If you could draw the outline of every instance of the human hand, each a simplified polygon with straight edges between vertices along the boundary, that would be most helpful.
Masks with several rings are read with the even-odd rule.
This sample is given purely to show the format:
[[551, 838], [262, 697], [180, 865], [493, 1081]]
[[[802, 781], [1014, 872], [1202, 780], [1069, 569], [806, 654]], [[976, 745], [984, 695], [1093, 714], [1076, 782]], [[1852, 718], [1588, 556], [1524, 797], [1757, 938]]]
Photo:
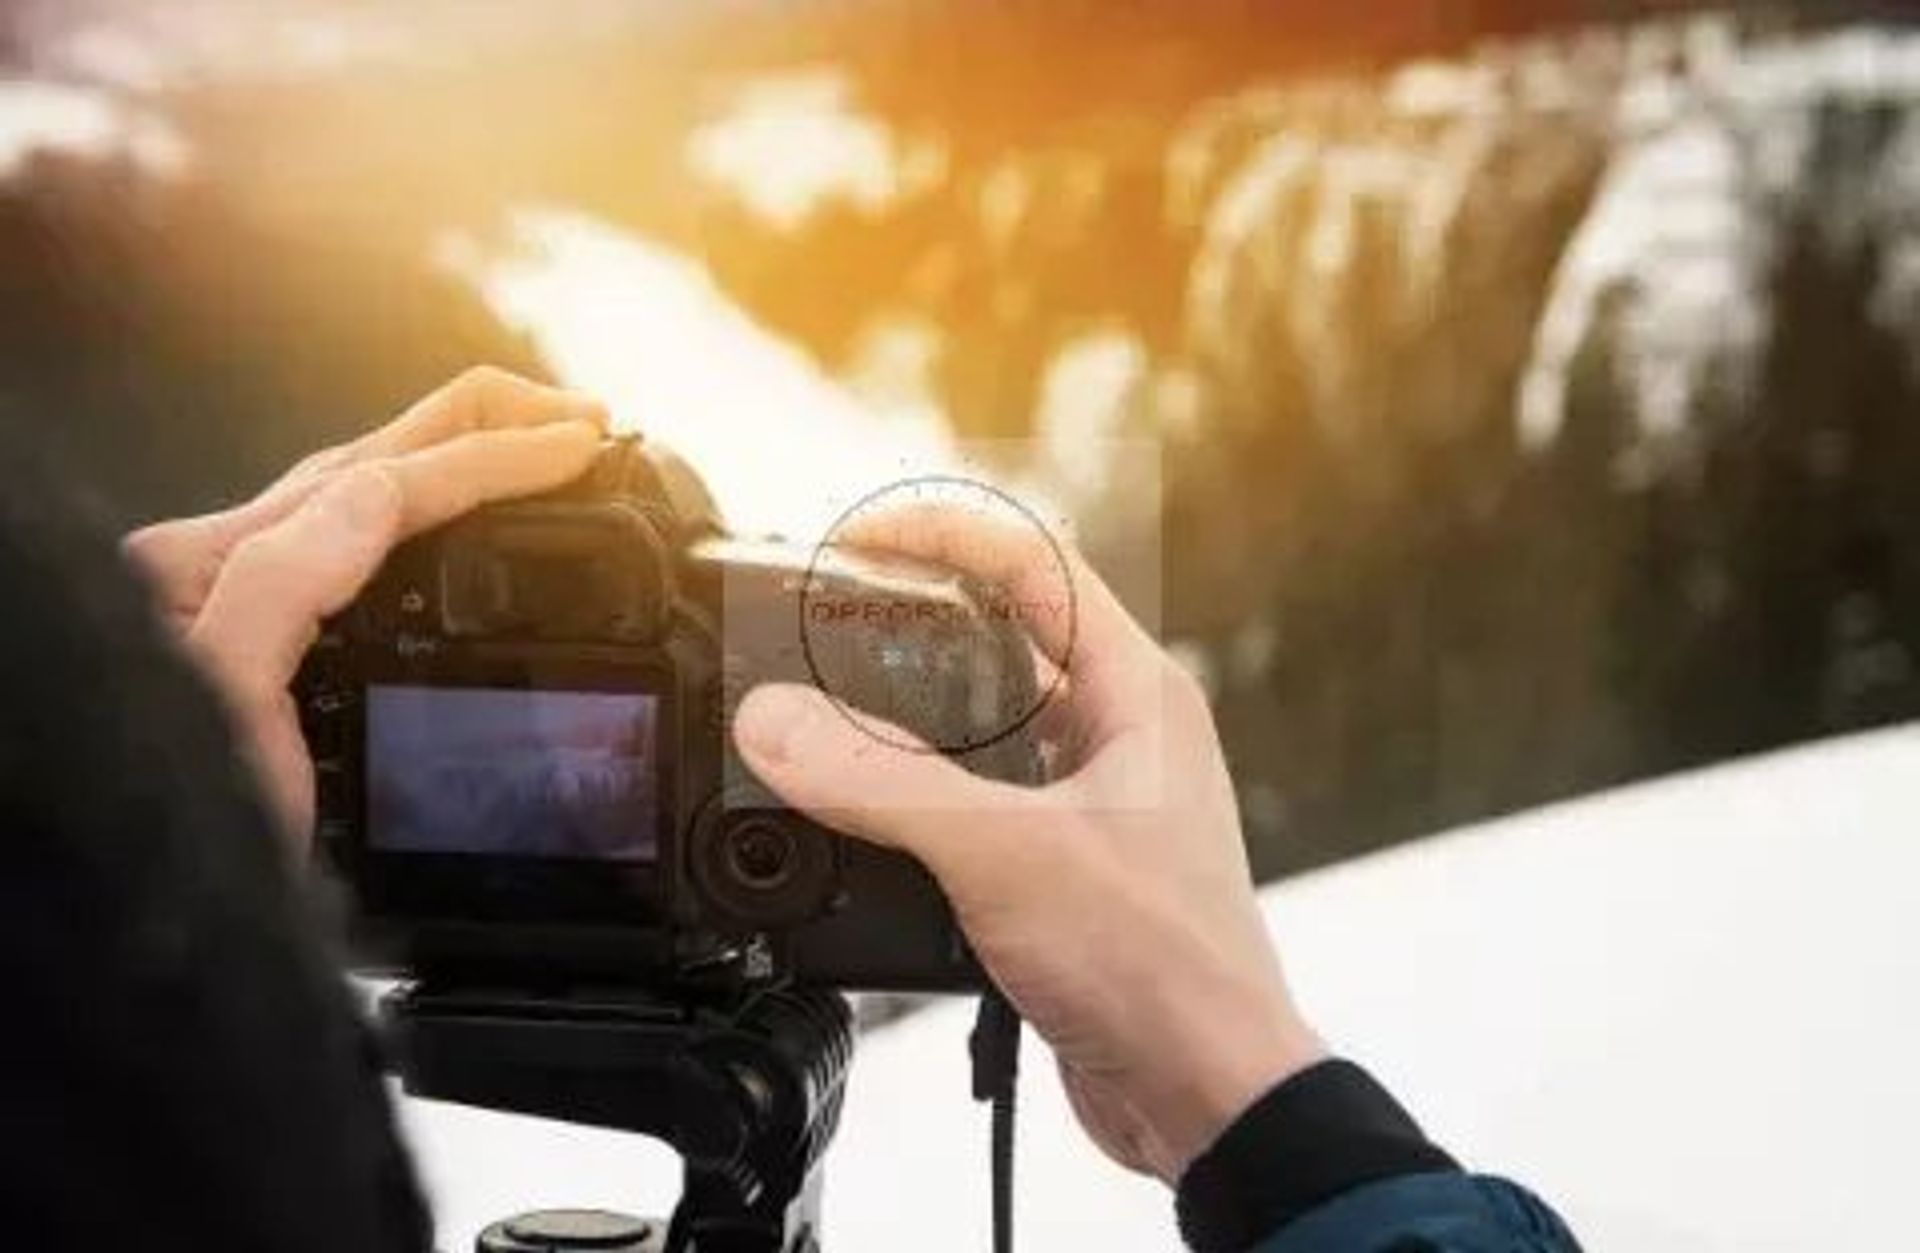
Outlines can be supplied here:
[[230, 510], [151, 525], [126, 537], [123, 549], [154, 585], [164, 614], [227, 703], [242, 745], [284, 827], [304, 850], [314, 816], [312, 769], [288, 687], [325, 617], [349, 604], [398, 542], [487, 502], [555, 487], [585, 470], [608, 424], [599, 402], [488, 367], [477, 367], [416, 403], [389, 424], [349, 443], [307, 457], [253, 500]]
[[[1203, 691], [1138, 626], [1084, 562], [1069, 553], [1078, 628], [1044, 618], [1029, 624], [1040, 652], [1064, 662], [1066, 682], [1045, 713], [1048, 733], [1068, 754], [1060, 778], [1041, 788], [1026, 788], [980, 778], [939, 754], [902, 747], [908, 733], [870, 718], [863, 729], [820, 690], [771, 684], [749, 692], [736, 717], [735, 735], [746, 762], [785, 802], [850, 835], [912, 853], [937, 876], [980, 959], [995, 982], [1053, 1049], [1073, 1108], [1091, 1137], [1118, 1162], [1174, 1183], [1190, 1161], [1266, 1089], [1326, 1055], [1293, 1004], [1255, 901], [1232, 789]], [[1045, 602], [1062, 557], [1039, 536], [937, 505], [878, 515], [854, 526], [847, 541], [945, 563], [1004, 591], [1013, 603]]]

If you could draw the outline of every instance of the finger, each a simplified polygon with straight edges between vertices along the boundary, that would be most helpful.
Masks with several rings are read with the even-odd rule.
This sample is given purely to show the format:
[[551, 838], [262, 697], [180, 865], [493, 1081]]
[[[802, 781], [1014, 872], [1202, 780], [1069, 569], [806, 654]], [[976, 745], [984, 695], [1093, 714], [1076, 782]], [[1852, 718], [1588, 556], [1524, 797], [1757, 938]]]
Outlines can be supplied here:
[[1077, 710], [1102, 718], [1142, 707], [1155, 691], [1151, 677], [1164, 663], [1161, 652], [1077, 551], [1031, 526], [955, 506], [933, 503], [882, 510], [850, 520], [837, 537], [850, 545], [888, 551], [948, 566], [987, 584], [989, 597], [1004, 597], [1041, 651], [1070, 676]]
[[188, 638], [232, 700], [244, 707], [280, 700], [323, 618], [345, 606], [375, 572], [399, 536], [403, 515], [401, 492], [393, 475], [380, 466], [359, 466], [337, 475], [288, 517], [240, 542], [224, 565]]
[[974, 776], [954, 762], [917, 744], [907, 731], [838, 706], [816, 688], [791, 684], [767, 684], [750, 691], [735, 716], [734, 738], [748, 767], [785, 802], [828, 826], [869, 842], [906, 851], [927, 866], [954, 897], [975, 897], [1032, 864], [1057, 833], [1045, 793]]
[[347, 445], [323, 450], [304, 459], [253, 499], [209, 518], [223, 529], [228, 548], [250, 535], [276, 523], [296, 510], [334, 475], [356, 460]]
[[188, 617], [201, 605], [212, 586], [227, 549], [219, 515], [179, 519], [144, 527], [124, 537], [121, 546], [123, 555], [132, 566], [144, 575], [158, 596], [164, 614], [173, 619]]
[[275, 690], [289, 680], [320, 619], [349, 603], [398, 540], [449, 520], [482, 503], [553, 487], [584, 471], [599, 444], [599, 427], [585, 421], [546, 426], [481, 432], [389, 460], [350, 466], [317, 483], [286, 517], [240, 541], [221, 570], [192, 634], [218, 666], [233, 670], [233, 680], [249, 689]]
[[228, 554], [237, 544], [292, 515], [325, 484], [348, 466], [414, 453], [472, 433], [535, 428], [551, 424], [588, 423], [603, 435], [611, 421], [604, 404], [585, 394], [544, 385], [492, 366], [474, 367], [410, 407], [400, 417], [358, 440], [311, 454], [250, 501], [230, 509], [149, 528], [128, 537], [127, 553], [158, 582], [170, 608], [201, 605]]
[[588, 422], [604, 434], [610, 423], [605, 405], [588, 395], [542, 384], [496, 367], [478, 365], [416, 403], [390, 424], [348, 445], [348, 456], [354, 460], [390, 457], [423, 449], [475, 432], [502, 431], [569, 422]]
[[563, 484], [584, 472], [599, 448], [603, 431], [592, 422], [574, 421], [545, 426], [478, 432], [379, 463], [398, 486], [402, 503], [402, 534], [413, 535], [457, 517], [484, 503], [530, 494]]
[[123, 552], [156, 586], [165, 615], [187, 626], [204, 605], [229, 556], [238, 544], [289, 516], [330, 480], [325, 476], [274, 488], [268, 494], [229, 510], [160, 523], [132, 533], [122, 543]]
[[231, 543], [290, 514], [327, 478], [350, 465], [409, 454], [477, 432], [515, 430], [569, 422], [591, 422], [603, 435], [610, 425], [610, 414], [601, 402], [587, 394], [542, 384], [496, 367], [480, 366], [467, 370], [447, 384], [415, 403], [390, 423], [347, 444], [322, 450], [304, 459], [252, 501], [221, 516], [231, 528], [243, 533], [229, 537]]
[[279, 824], [296, 849], [304, 852], [312, 830], [315, 813], [314, 776], [307, 745], [290, 695], [282, 694], [278, 704], [253, 705], [236, 711], [241, 718], [240, 747], [262, 784]]

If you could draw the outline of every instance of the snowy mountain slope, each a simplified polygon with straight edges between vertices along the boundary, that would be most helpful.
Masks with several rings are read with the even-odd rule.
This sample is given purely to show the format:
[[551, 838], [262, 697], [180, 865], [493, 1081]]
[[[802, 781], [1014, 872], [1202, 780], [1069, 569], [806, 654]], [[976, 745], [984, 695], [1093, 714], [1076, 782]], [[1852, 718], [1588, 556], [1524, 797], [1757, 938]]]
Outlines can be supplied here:
[[[1336, 1046], [1374, 1066], [1448, 1146], [1477, 1168], [1509, 1172], [1534, 1184], [1562, 1206], [1590, 1248], [1641, 1252], [1874, 1248], [1903, 1218], [1910, 1158], [1900, 1151], [1901, 1130], [1920, 1115], [1920, 914], [1920, 726], [1907, 726], [1647, 784], [1472, 828], [1284, 883], [1264, 896], [1299, 992]], [[829, 1165], [827, 1231], [830, 1250], [978, 1250], [986, 1247], [985, 1117], [965, 1099], [965, 1006], [953, 1003], [870, 1037], [855, 1067], [846, 1122]], [[525, 1205], [580, 1201], [648, 1209], [668, 1204], [677, 1173], [664, 1149], [633, 1139], [414, 1102], [408, 1120], [441, 1207], [445, 1249], [463, 1249], [483, 1219]], [[1023, 1083], [1020, 1214], [1025, 1249], [1161, 1250], [1177, 1247], [1164, 1190], [1112, 1168], [1079, 1138], [1045, 1056], [1030, 1047]]]

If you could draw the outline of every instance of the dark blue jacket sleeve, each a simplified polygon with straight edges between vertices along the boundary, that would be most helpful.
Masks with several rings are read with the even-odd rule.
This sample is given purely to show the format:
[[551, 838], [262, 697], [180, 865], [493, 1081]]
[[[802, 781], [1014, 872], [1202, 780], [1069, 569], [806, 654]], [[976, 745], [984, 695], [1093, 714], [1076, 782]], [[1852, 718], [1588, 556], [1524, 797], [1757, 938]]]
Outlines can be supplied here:
[[1469, 1175], [1457, 1172], [1402, 1176], [1361, 1185], [1305, 1213], [1256, 1245], [1252, 1253], [1576, 1253], [1579, 1244], [1554, 1212], [1525, 1189], [1502, 1179]]
[[1290, 1077], [1255, 1102], [1189, 1167], [1179, 1186], [1177, 1205], [1182, 1233], [1194, 1253], [1577, 1253], [1578, 1243], [1553, 1211], [1523, 1188], [1503, 1180], [1469, 1175], [1429, 1140], [1395, 1099], [1358, 1065], [1331, 1059]]

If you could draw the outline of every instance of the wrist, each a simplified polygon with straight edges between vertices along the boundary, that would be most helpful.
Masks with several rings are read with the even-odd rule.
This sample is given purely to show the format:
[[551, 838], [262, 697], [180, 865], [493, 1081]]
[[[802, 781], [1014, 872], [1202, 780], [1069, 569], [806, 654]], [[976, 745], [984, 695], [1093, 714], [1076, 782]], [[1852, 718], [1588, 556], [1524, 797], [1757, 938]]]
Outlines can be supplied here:
[[1330, 1059], [1313, 1065], [1268, 1090], [1191, 1163], [1177, 1185], [1176, 1208], [1184, 1241], [1197, 1253], [1236, 1253], [1254, 1246], [1316, 1208], [1361, 1185], [1393, 1177], [1459, 1170], [1451, 1158], [1430, 1142], [1393, 1096], [1354, 1063]]
[[1150, 1112], [1164, 1156], [1155, 1171], [1170, 1185], [1176, 1185], [1189, 1164], [1215, 1142], [1230, 1125], [1273, 1088], [1330, 1056], [1326, 1046], [1290, 1005], [1282, 1004], [1251, 1015], [1242, 1000], [1233, 1011], [1192, 1017], [1189, 1021], [1204, 1032], [1191, 1042], [1187, 1063], [1170, 1072]]

